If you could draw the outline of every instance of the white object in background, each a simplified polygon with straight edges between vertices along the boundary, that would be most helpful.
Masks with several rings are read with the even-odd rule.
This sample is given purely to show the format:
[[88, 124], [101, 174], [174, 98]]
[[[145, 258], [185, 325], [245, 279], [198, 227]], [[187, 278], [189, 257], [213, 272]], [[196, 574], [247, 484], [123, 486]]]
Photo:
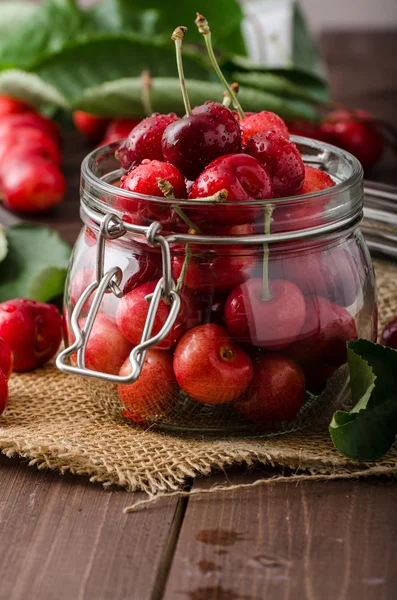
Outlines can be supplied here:
[[293, 38], [292, 30], [293, 26], [295, 0], [240, 0], [244, 16], [242, 28], [248, 54], [253, 61], [273, 67], [288, 67], [291, 61]]

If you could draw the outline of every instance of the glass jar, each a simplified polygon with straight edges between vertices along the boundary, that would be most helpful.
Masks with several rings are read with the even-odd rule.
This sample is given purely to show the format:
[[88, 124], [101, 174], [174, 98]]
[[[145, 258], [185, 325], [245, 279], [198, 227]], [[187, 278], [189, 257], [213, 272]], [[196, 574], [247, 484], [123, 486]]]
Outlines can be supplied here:
[[348, 388], [346, 341], [357, 337], [376, 340], [376, 300], [374, 274], [369, 253], [359, 228], [363, 206], [363, 172], [355, 157], [332, 146], [297, 136], [294, 140], [306, 164], [326, 170], [336, 183], [335, 187], [307, 195], [263, 201], [223, 203], [143, 196], [119, 189], [118, 185], [122, 172], [114, 154], [118, 143], [99, 148], [86, 157], [82, 166], [81, 193], [81, 214], [84, 226], [74, 248], [67, 280], [64, 304], [65, 348], [56, 361], [60, 370], [81, 375], [88, 390], [115, 418], [123, 417], [132, 424], [187, 435], [267, 435], [300, 429], [345, 400]]

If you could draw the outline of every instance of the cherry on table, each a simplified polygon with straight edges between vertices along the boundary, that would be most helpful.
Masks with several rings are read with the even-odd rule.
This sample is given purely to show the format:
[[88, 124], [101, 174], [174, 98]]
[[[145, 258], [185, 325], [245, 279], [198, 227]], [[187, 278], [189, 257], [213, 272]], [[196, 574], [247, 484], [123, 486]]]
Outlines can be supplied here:
[[40, 156], [49, 160], [59, 167], [62, 161], [62, 157], [60, 149], [54, 138], [45, 133], [41, 130], [31, 126], [21, 127], [16, 128], [14, 131], [10, 131], [0, 139], [0, 176], [4, 168], [5, 162], [13, 155], [20, 155], [21, 159], [27, 160], [31, 157]]
[[174, 357], [174, 371], [178, 384], [189, 396], [198, 401], [207, 404], [220, 404], [234, 400], [244, 392], [253, 377], [253, 369], [251, 359], [242, 349], [231, 340], [225, 328], [215, 324], [204, 324], [188, 331], [180, 340], [175, 350]]
[[277, 354], [268, 354], [254, 361], [254, 376], [246, 391], [241, 398], [236, 401], [235, 406], [237, 410], [254, 422], [263, 425], [266, 429], [270, 429], [276, 424], [293, 421], [304, 403], [306, 386], [304, 373], [297, 363], [287, 357]]
[[75, 127], [79, 131], [92, 140], [95, 141], [99, 140], [104, 134], [108, 124], [109, 124], [109, 118], [106, 118], [83, 111], [73, 111], [72, 116]]
[[0, 371], [0, 415], [4, 412], [8, 399], [9, 392], [7, 379], [2, 371]]
[[0, 118], [11, 114], [15, 114], [27, 112], [34, 112], [35, 110], [34, 106], [16, 98], [11, 96], [5, 95], [0, 95]]
[[272, 350], [280, 349], [292, 343], [299, 333], [305, 320], [306, 312], [306, 306], [304, 296], [297, 286], [290, 282], [283, 280], [269, 280], [269, 288], [271, 299], [263, 300], [263, 278], [253, 278], [234, 289], [229, 296], [225, 308], [225, 320], [228, 330], [233, 338], [242, 343]]
[[289, 139], [289, 131], [284, 121], [275, 113], [268, 111], [260, 111], [262, 112], [252, 114], [240, 120], [240, 125], [242, 133], [243, 144], [247, 144], [248, 140], [258, 134], [265, 133], [271, 130], [288, 139]]
[[381, 340], [381, 344], [394, 349], [397, 350], [397, 318], [392, 319], [385, 327], [382, 333]]
[[8, 380], [11, 375], [13, 368], [13, 364], [14, 360], [13, 357], [13, 353], [10, 345], [4, 338], [0, 337], [0, 372], [2, 372], [7, 380]]
[[33, 127], [40, 130], [54, 139], [58, 143], [60, 143], [61, 135], [60, 126], [52, 120], [36, 112], [22, 112], [24, 113], [10, 114], [0, 119], [0, 139], [20, 127]]

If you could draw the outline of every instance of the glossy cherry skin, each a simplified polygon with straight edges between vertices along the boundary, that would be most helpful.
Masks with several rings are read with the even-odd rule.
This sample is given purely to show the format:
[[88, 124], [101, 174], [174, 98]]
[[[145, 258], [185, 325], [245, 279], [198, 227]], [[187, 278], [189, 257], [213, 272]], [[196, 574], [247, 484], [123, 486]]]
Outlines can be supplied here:
[[325, 369], [324, 374], [327, 376], [340, 366], [346, 363], [347, 357], [346, 341], [357, 339], [356, 325], [353, 318], [346, 309], [320, 296], [306, 296], [306, 318], [296, 342], [287, 348], [286, 352], [301, 365], [307, 377], [308, 386], [311, 386], [311, 373], [314, 373], [318, 385], [319, 378], [316, 372], [318, 366]]
[[132, 129], [140, 123], [142, 119], [136, 118], [138, 119], [119, 119], [113, 120], [109, 123], [107, 127], [102, 141], [98, 145], [98, 147], [112, 143], [122, 140], [128, 136]]
[[31, 105], [23, 101], [13, 97], [6, 95], [0, 95], [0, 118], [1, 118], [7, 115], [20, 113], [27, 112], [34, 112], [35, 108]]
[[10, 345], [4, 338], [0, 337], [0, 370], [4, 375], [7, 381], [11, 375], [13, 368], [13, 362], [14, 362], [12, 350]]
[[9, 133], [11, 133], [20, 127], [33, 127], [40, 130], [54, 139], [58, 144], [60, 141], [60, 128], [54, 121], [35, 112], [22, 112], [24, 113], [10, 114], [0, 119], [0, 140]]
[[303, 183], [305, 175], [304, 164], [296, 145], [289, 140], [274, 131], [258, 134], [248, 140], [245, 149], [246, 153], [258, 159], [261, 163], [268, 171], [272, 179], [273, 192], [275, 197], [283, 197], [296, 195], [300, 193]]
[[31, 156], [40, 156], [49, 160], [58, 166], [62, 163], [62, 158], [60, 149], [53, 137], [34, 127], [18, 127], [13, 131], [4, 136], [0, 140], [0, 177], [6, 160], [14, 154], [23, 155], [26, 160]]
[[86, 112], [82, 111], [73, 111], [72, 116], [75, 127], [79, 131], [92, 140], [95, 141], [99, 140], [104, 134], [106, 129], [109, 122], [109, 119]]
[[57, 166], [47, 159], [40, 156], [25, 155], [26, 149], [21, 149], [21, 153], [14, 151], [9, 158], [4, 161], [1, 170], [1, 183], [4, 205], [14, 211], [28, 213], [37, 213], [46, 211], [52, 208], [62, 200], [66, 191], [66, 184], [64, 176]]
[[375, 118], [368, 112], [361, 110], [351, 111], [344, 109], [335, 111], [329, 114], [320, 127], [321, 134], [324, 140], [346, 150], [356, 156], [366, 170], [371, 168], [378, 160], [382, 154], [384, 147], [384, 142], [382, 137], [377, 128]]
[[241, 134], [239, 125], [230, 110], [226, 107], [219, 103], [208, 101], [204, 105], [193, 108], [192, 116], [186, 116], [167, 127], [164, 132], [162, 140], [162, 147], [164, 159], [173, 164], [183, 173], [188, 180], [195, 180], [205, 168], [215, 159], [226, 154], [241, 152]]
[[288, 139], [289, 139], [289, 131], [284, 121], [275, 113], [267, 111], [263, 111], [249, 115], [244, 119], [240, 120], [240, 124], [242, 132], [243, 144], [245, 145], [251, 137], [261, 133], [265, 133], [271, 130]]
[[145, 159], [162, 161], [164, 160], [162, 148], [162, 137], [165, 130], [170, 124], [180, 120], [174, 112], [166, 115], [155, 113], [150, 117], [144, 119], [132, 129], [115, 154], [119, 160], [122, 167], [127, 170], [138, 165]]
[[[142, 371], [137, 381], [131, 384], [118, 384], [118, 394], [122, 404], [127, 408], [127, 413], [122, 415], [136, 422], [136, 415], [143, 419], [155, 419], [157, 415], [163, 414], [166, 407], [177, 393], [177, 384], [173, 369], [173, 359], [172, 354], [166, 351], [151, 349], [147, 351]], [[120, 375], [125, 376], [131, 373], [131, 366], [128, 357], [120, 369]]]
[[27, 371], [42, 365], [54, 356], [59, 347], [62, 336], [62, 322], [57, 308], [53, 305], [26, 299], [13, 299], [0, 304], [0, 334], [10, 345], [13, 353], [14, 361], [14, 371]]
[[253, 377], [253, 369], [251, 359], [239, 346], [232, 342], [226, 329], [216, 324], [204, 324], [188, 331], [180, 340], [175, 350], [174, 357], [174, 370], [178, 384], [187, 394], [197, 401], [207, 404], [220, 404], [234, 400], [244, 392]]
[[397, 318], [395, 318], [386, 325], [382, 333], [381, 342], [382, 345], [392, 348], [397, 350]]
[[268, 281], [272, 300], [262, 300], [263, 283], [262, 278], [253, 278], [234, 289], [229, 296], [225, 308], [225, 323], [232, 337], [242, 343], [272, 350], [280, 349], [292, 343], [299, 333], [305, 320], [306, 308], [304, 296], [297, 286], [287, 281], [281, 280], [274, 280]]
[[301, 190], [301, 195], [316, 192], [330, 188], [334, 187], [335, 183], [329, 175], [325, 172], [317, 168], [305, 165], [305, 175], [303, 183]]
[[248, 388], [244, 394], [235, 404], [236, 409], [254, 422], [263, 425], [265, 429], [272, 429], [273, 426], [282, 422], [289, 422], [295, 420], [297, 414], [304, 403], [306, 386], [304, 373], [297, 363], [285, 356], [278, 354], [268, 354], [254, 361], [254, 376]]
[[9, 391], [8, 390], [8, 383], [6, 378], [3, 372], [1, 370], [0, 372], [0, 415], [3, 413], [7, 403]]
[[265, 200], [273, 197], [273, 190], [270, 175], [257, 159], [245, 154], [230, 154], [214, 160], [199, 176], [192, 187], [189, 198], [196, 199], [211, 196], [223, 189], [228, 191], [227, 204], [220, 203], [216, 206], [207, 206], [195, 209], [198, 214], [205, 215], [211, 224], [226, 226], [243, 224], [250, 220], [254, 220], [262, 211], [261, 207], [256, 208], [250, 207], [233, 206], [232, 202], [249, 202], [255, 200]]

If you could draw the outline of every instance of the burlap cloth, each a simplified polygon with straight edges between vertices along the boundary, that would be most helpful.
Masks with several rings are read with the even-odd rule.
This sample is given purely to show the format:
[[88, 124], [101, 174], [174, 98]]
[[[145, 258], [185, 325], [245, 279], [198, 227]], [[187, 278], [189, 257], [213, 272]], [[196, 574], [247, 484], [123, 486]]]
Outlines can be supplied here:
[[[267, 438], [216, 440], [186, 439], [131, 427], [121, 420], [112, 419], [98, 403], [89, 397], [79, 378], [60, 374], [52, 364], [30, 373], [13, 375], [10, 381], [10, 398], [8, 407], [0, 420], [0, 449], [8, 456], [18, 455], [29, 460], [30, 465], [90, 476], [91, 482], [101, 482], [104, 486], [119, 485], [130, 491], [145, 490], [151, 498], [166, 494], [179, 493], [188, 479], [233, 465], [250, 465], [261, 463], [273, 468], [268, 470], [269, 478], [260, 481], [282, 481], [286, 479], [339, 478], [397, 474], [397, 446], [377, 463], [360, 463], [347, 459], [333, 447], [326, 424], [294, 433]], [[377, 262], [375, 266], [377, 275], [380, 322], [380, 327], [397, 313], [397, 267], [389, 263]]]

